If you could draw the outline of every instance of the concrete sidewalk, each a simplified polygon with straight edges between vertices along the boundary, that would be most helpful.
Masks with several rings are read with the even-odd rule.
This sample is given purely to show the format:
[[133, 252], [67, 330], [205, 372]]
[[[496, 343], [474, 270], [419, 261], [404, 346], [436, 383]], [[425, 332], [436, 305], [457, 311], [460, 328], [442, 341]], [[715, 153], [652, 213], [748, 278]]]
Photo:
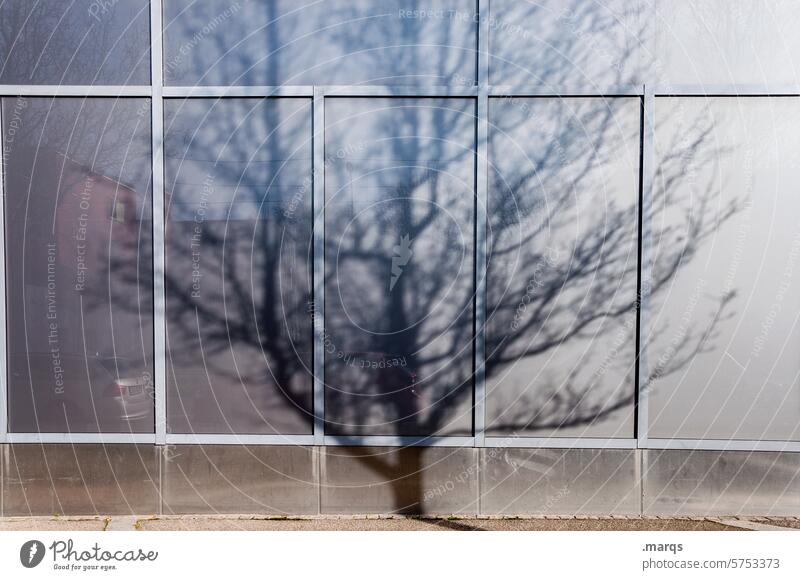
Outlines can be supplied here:
[[688, 517], [684, 518], [658, 517], [508, 517], [486, 518], [466, 517], [344, 516], [302, 517], [298, 518], [251, 515], [116, 516], [58, 517], [22, 517], [0, 518], [0, 531], [167, 531], [171, 530], [194, 531], [236, 530], [241, 531], [496, 531], [688, 531], [800, 530], [800, 518], [739, 518], [735, 517], [719, 518]]

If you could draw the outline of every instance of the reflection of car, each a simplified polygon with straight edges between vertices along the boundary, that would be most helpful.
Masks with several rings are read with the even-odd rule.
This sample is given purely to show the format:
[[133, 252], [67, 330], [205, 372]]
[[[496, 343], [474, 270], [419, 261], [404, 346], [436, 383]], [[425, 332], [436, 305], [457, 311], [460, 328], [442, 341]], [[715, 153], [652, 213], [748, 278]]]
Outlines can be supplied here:
[[[13, 429], [20, 431], [39, 431], [38, 426], [46, 427], [46, 431], [60, 430], [73, 432], [97, 430], [98, 426], [104, 430], [135, 431], [151, 431], [154, 412], [154, 390], [151, 372], [142, 370], [142, 362], [121, 358], [60, 354], [55, 358], [52, 353], [32, 352], [10, 356], [11, 381], [9, 386], [13, 397], [19, 401], [14, 408], [19, 410], [11, 419]], [[31, 407], [31, 390], [36, 402], [36, 414]]]
[[105, 367], [111, 375], [112, 381], [103, 392], [103, 397], [110, 397], [115, 400], [119, 410], [119, 418], [124, 421], [132, 421], [146, 419], [153, 416], [154, 410], [154, 387], [151, 372], [141, 370], [141, 362], [134, 363], [128, 359], [116, 358], [106, 358], [102, 360]]

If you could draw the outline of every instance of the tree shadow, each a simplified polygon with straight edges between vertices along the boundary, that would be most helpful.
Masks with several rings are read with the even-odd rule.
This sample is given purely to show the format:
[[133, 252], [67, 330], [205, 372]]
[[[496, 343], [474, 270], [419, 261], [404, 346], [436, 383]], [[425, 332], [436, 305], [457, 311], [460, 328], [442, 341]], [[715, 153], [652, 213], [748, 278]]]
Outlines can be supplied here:
[[[311, 304], [311, 178], [325, 174], [325, 207], [312, 209], [325, 223], [325, 318], [320, 328], [325, 338], [325, 433], [345, 443], [366, 435], [421, 437], [472, 434], [474, 380], [475, 278], [475, 103], [471, 99], [417, 98], [328, 99], [326, 103], [324, 167], [311, 171], [308, 128], [267, 105], [262, 116], [232, 112], [236, 105], [223, 101], [208, 103], [206, 113], [185, 114], [186, 130], [175, 131], [176, 116], [167, 115], [167, 180], [171, 216], [179, 203], [197, 204], [199, 186], [178, 187], [184, 176], [209, 174], [234, 190], [221, 206], [217, 233], [203, 232], [202, 260], [213, 262], [219, 292], [194, 299], [188, 274], [174, 265], [190, 263], [189, 249], [176, 238], [178, 227], [169, 221], [167, 276], [171, 406], [187, 410], [181, 426], [199, 432], [208, 424], [193, 419], [200, 407], [220, 408], [217, 420], [235, 432], [271, 432], [270, 424], [291, 413], [309, 433], [312, 419], [311, 344], [314, 322], [304, 305]], [[637, 98], [493, 99], [490, 105], [488, 240], [486, 327], [487, 435], [633, 437], [634, 425], [639, 290], [639, 220], [657, 224], [663, 207], [687, 207], [688, 229], [661, 231], [648, 297], [658, 296], [721, 223], [707, 221], [702, 207], [718, 203], [718, 193], [709, 186], [687, 199], [683, 162], [688, 155], [700, 166], [725, 153], [711, 142], [711, 126], [699, 124], [657, 171], [664, 185], [644, 210], [639, 203], [641, 103]], [[620, 17], [590, 3], [575, 3], [555, 16], [539, 6], [517, 4], [496, 19], [496, 26], [550, 19], [552, 26], [516, 34], [536, 37], [512, 64], [497, 56], [493, 84], [533, 83], [562, 86], [599, 74], [608, 85], [634, 83], [646, 65], [638, 44], [646, 29], [620, 30]], [[348, 68], [336, 71], [361, 83], [376, 78], [375, 71], [396, 73], [388, 82], [409, 82], [409, 74], [425, 62], [427, 75], [468, 85], [475, 82], [468, 69], [476, 54], [461, 50], [432, 52], [429, 46], [465, 46], [442, 21], [394, 18], [362, 23], [363, 6], [353, 4], [330, 18], [332, 32], [313, 35], [315, 53], [339, 55], [358, 52], [361, 77]], [[265, 84], [279, 84], [293, 75], [302, 41], [291, 43], [292, 18], [250, 6], [248, 17], [271, 31], [263, 50], [236, 51], [231, 75]], [[360, 453], [357, 458], [385, 481], [394, 481], [396, 511], [403, 513], [423, 512], [425, 448], [394, 454]], [[722, 296], [715, 316], [689, 336], [668, 363], [654, 370], [660, 376], [680, 370], [714, 339], [719, 320], [730, 314], [731, 296]], [[264, 147], [269, 170], [250, 183], [255, 150]], [[253, 387], [238, 409], [221, 409], [249, 379]], [[387, 67], [386, 50], [401, 36], [403, 57]], [[598, 48], [584, 38], [603, 41], [615, 61], [596, 63]], [[303, 11], [304, 29], [323, 30], [326, 23]], [[312, 60], [299, 76], [333, 74]], [[236, 370], [212, 362], [219, 351], [237, 360]], [[231, 81], [216, 64], [202, 82]], [[208, 166], [202, 172], [185, 165], [186, 157], [206, 159]], [[192, 68], [205, 71], [206, 57], [198, 52]], [[192, 390], [202, 393], [195, 407], [186, 406]], [[252, 377], [238, 370], [246, 360], [253, 361]], [[723, 222], [737, 210], [734, 201], [722, 216]], [[199, 351], [206, 377], [197, 377]], [[284, 195], [276, 184], [295, 183]], [[249, 43], [261, 28], [246, 30]], [[280, 396], [258, 399], [267, 390]], [[637, 378], [644, 388], [653, 377]]]
[[[711, 221], [702, 209], [722, 203], [712, 184], [697, 184], [684, 170], [687, 156], [700, 168], [727, 153], [713, 143], [711, 126], [699, 120], [656, 169], [660, 184], [650, 205], [639, 204], [641, 107], [640, 98], [492, 98], [490, 106], [486, 281], [476, 274], [477, 175], [475, 101], [468, 98], [327, 98], [324, 130], [312, 126], [310, 98], [168, 99], [165, 104], [167, 387], [168, 428], [176, 433], [311, 434], [314, 419], [312, 350], [315, 327], [325, 336], [325, 433], [346, 442], [368, 435], [424, 437], [473, 434], [476, 287], [486, 283], [485, 336], [488, 435], [634, 437], [636, 390], [685, 367], [697, 353], [712, 347], [720, 321], [731, 315], [734, 291], [719, 297], [715, 315], [688, 334], [668, 361], [655, 367], [652, 376], [636, 377], [638, 312], [642, 298], [658, 296], [738, 206], [734, 200]], [[167, 2], [167, 82], [281, 84], [309, 79], [343, 78], [355, 84], [381, 78], [388, 84], [474, 84], [475, 26], [452, 24], [453, 16], [365, 18], [364, 3], [337, 4], [337, 11], [249, 3], [230, 13]], [[586, 79], [606, 85], [635, 83], [650, 65], [640, 44], [648, 32], [636, 15], [622, 18], [595, 3], [571, 2], [562, 12], [518, 2], [495, 14], [492, 26], [517, 53], [513, 61], [495, 53], [491, 83], [565, 86]], [[357, 458], [386, 481], [394, 481], [395, 507], [401, 513], [424, 513], [426, 450], [421, 447], [392, 454], [362, 453]], [[639, 223], [659, 224], [664, 208], [685, 208], [685, 224], [659, 229], [659, 251], [646, 289], [639, 279]], [[325, 320], [313, 320], [313, 222], [325, 218]], [[152, 276], [134, 261], [106, 256], [108, 279], [135, 290], [152, 287]], [[326, 141], [324, 167], [313, 167], [312, 132]], [[325, 208], [312, 207], [313, 184], [325, 173]], [[148, 236], [130, 239], [138, 256], [150, 256]], [[193, 38], [208, 22], [217, 22], [209, 34]], [[140, 230], [148, 224], [140, 217], [127, 226]], [[241, 47], [228, 51], [231, 38], [241, 38]], [[598, 59], [598, 41], [610, 57]]]

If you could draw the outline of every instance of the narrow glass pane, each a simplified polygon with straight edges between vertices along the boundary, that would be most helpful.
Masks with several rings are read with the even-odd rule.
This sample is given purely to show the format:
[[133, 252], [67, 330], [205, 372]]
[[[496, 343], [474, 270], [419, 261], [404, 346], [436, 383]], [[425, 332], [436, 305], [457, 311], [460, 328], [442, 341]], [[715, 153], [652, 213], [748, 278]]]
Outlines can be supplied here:
[[490, 72], [491, 82], [496, 85], [543, 85], [554, 87], [642, 83], [651, 52], [643, 42], [650, 30], [652, 16], [644, 0], [490, 0], [489, 43], [491, 53]]
[[800, 286], [797, 280], [800, 257], [800, 134], [796, 129], [800, 116], [800, 98], [752, 97], [748, 98], [661, 98], [656, 101], [655, 151], [658, 168], [654, 197], [653, 246], [655, 259], [653, 313], [648, 333], [651, 374], [646, 384], [650, 394], [650, 438], [800, 440], [800, 324]]
[[325, 381], [327, 434], [390, 435], [469, 435], [472, 431], [473, 284], [474, 270], [474, 163], [475, 103], [469, 99], [379, 99], [330, 99], [326, 102], [325, 219]]
[[640, 100], [636, 98], [600, 98], [532, 99], [506, 98], [490, 100], [490, 165], [486, 347], [487, 435], [633, 437], [635, 364]]
[[128, 0], [120, 1], [102, 0], [84, 1], [52, 0], [3, 0], [0, 4], [0, 84], [92, 85], [146, 85], [150, 83], [150, 8], [148, 0]]
[[154, 432], [151, 213], [151, 105], [149, 99], [18, 98], [2, 99], [6, 209], [7, 286], [8, 290], [9, 424], [12, 432]]
[[304, 0], [245, 1], [232, 3], [227, 0], [164, 0], [165, 43], [164, 76], [166, 83], [172, 85], [304, 85], [318, 84], [437, 85], [451, 84], [472, 85], [475, 81], [477, 29], [475, 0], [381, 0], [327, 0], [323, 2]]
[[311, 99], [253, 99], [166, 100], [165, 105], [165, 165], [168, 202], [167, 253], [168, 431], [176, 433], [311, 434], [312, 362], [311, 276]]
[[800, 4], [794, 0], [661, 0], [654, 3], [655, 41], [654, 53], [659, 66], [653, 71], [658, 75], [657, 82], [667, 84], [796, 84], [800, 81], [800, 36], [797, 32], [800, 27]]

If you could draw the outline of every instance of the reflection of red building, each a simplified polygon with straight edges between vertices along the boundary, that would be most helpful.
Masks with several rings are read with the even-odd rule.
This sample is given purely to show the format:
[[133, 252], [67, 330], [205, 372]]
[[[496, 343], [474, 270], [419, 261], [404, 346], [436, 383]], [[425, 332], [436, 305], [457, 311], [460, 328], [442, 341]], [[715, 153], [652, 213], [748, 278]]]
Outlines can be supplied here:
[[[86, 291], [92, 268], [98, 266], [103, 246], [107, 247], [112, 240], [117, 247], [114, 258], [123, 260], [135, 258], [136, 240], [138, 236], [136, 229], [136, 192], [125, 185], [91, 171], [65, 157], [63, 176], [68, 184], [75, 182], [75, 186], [60, 194], [59, 198], [56, 224], [56, 235], [58, 246], [67, 250], [59, 257], [66, 267], [74, 269], [76, 292]], [[96, 257], [91, 256], [94, 250]]]
[[62, 159], [61, 181], [69, 188], [64, 190], [59, 187], [59, 198], [56, 211], [55, 228], [56, 243], [61, 250], [58, 261], [68, 269], [73, 269], [76, 280], [74, 289], [78, 292], [85, 291], [92, 271], [102, 264], [104, 250], [113, 240], [115, 260], [135, 260], [138, 234], [137, 223], [136, 192], [124, 184], [90, 170], [61, 154], [56, 155]]
[[[59, 152], [43, 148], [36, 151], [21, 149], [12, 153], [30, 167], [30, 171], [9, 172], [7, 183], [7, 247], [8, 271], [16, 274], [8, 279], [10, 380], [10, 397], [21, 396], [15, 403], [14, 430], [35, 431], [31, 392], [36, 392], [37, 413], [63, 413], [64, 404], [74, 409], [68, 430], [97, 430], [94, 414], [80, 418], [82, 409], [94, 409], [109, 402], [99, 395], [134, 377], [152, 377], [152, 307], [149, 210], [143, 211], [144, 195], [110, 177], [89, 168]], [[112, 413], [96, 411], [102, 422], [112, 421], [112, 428], [128, 431], [131, 423], [118, 423], [121, 415], [117, 408]], [[65, 418], [47, 417], [47, 430], [53, 430]]]

